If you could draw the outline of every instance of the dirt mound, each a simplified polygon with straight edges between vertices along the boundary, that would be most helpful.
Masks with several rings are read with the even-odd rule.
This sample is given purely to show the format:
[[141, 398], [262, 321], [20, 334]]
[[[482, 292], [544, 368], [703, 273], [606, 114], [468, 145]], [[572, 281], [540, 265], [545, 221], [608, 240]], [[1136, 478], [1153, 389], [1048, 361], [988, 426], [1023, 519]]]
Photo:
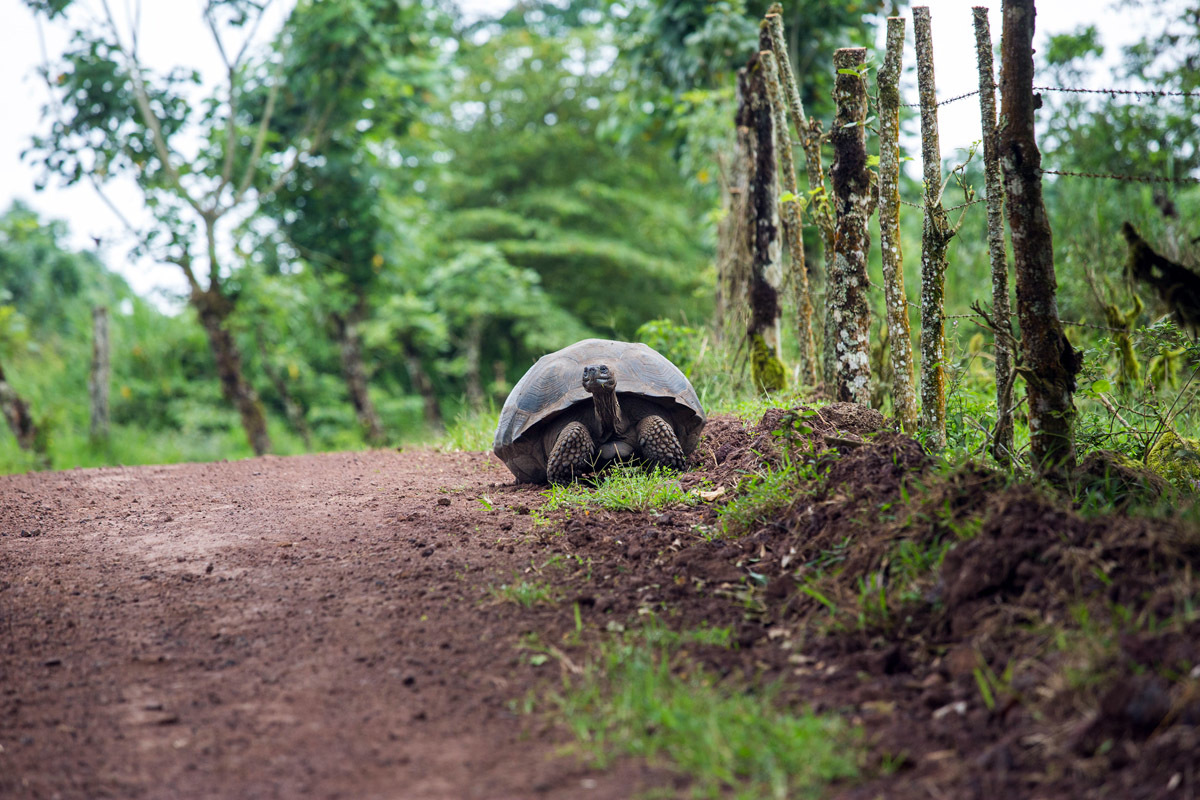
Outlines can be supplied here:
[[578, 525], [589, 532], [576, 551], [607, 565], [613, 577], [596, 602], [612, 615], [665, 614], [678, 626], [719, 625], [732, 627], [740, 648], [703, 654], [716, 673], [780, 681], [783, 701], [848, 714], [865, 725], [877, 767], [898, 773], [842, 789], [844, 796], [857, 798], [1093, 796], [1183, 797], [1194, 758], [1200, 704], [1200, 656], [1194, 611], [1200, 536], [1182, 522], [1109, 515], [1082, 517], [1065, 501], [1042, 494], [987, 467], [967, 465], [945, 472], [911, 438], [880, 430], [882, 418], [846, 409], [774, 409], [748, 430], [727, 417], [709, 428], [689, 484], [729, 485], [787, 452], [808, 454], [821, 478], [797, 485], [788, 509], [739, 538], [724, 539], [713, 508], [675, 509], [644, 525], [628, 514], [600, 515]]

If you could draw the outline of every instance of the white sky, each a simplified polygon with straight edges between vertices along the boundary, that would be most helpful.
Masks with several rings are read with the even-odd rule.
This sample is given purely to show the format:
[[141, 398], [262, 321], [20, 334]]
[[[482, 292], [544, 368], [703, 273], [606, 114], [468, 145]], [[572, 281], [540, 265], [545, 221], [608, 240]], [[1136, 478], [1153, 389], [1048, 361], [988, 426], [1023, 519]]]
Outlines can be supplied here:
[[[53, 183], [40, 193], [34, 190], [37, 167], [20, 158], [20, 152], [29, 146], [32, 135], [47, 128], [40, 115], [49, 93], [34, 69], [41, 61], [38, 32], [31, 13], [19, 0], [0, 0], [0, 109], [4, 110], [0, 133], [0, 212], [18, 197], [47, 217], [67, 220], [71, 234], [71, 245], [78, 249], [95, 248], [92, 237], [101, 238], [100, 257], [112, 269], [123, 275], [140, 294], [151, 296], [162, 290], [173, 294], [184, 291], [183, 277], [175, 266], [129, 261], [129, 240], [114, 215], [86, 182], [67, 189]], [[197, 68], [207, 77], [221, 74], [220, 60], [201, 18], [202, 0], [143, 0], [140, 42], [142, 58], [150, 67], [161, 69], [179, 65]], [[928, 0], [934, 42], [937, 95], [943, 99], [978, 88], [971, 7], [987, 0]], [[1078, 0], [1043, 0], [1038, 7], [1036, 47], [1043, 46], [1047, 35], [1074, 30], [1081, 25], [1095, 24], [1114, 63], [1121, 46], [1134, 40], [1149, 22], [1111, 11], [1108, 1], [1084, 12]], [[970, 98], [939, 109], [940, 144], [945, 158], [979, 138], [978, 101]], [[113, 186], [108, 194], [132, 220], [143, 216], [138, 194], [132, 186]], [[473, 15], [506, 8], [509, 0], [460, 0], [460, 6]], [[46, 44], [52, 58], [59, 56], [67, 42], [62, 26], [45, 26]], [[260, 37], [270, 37], [293, 2], [285, 0], [274, 11], [274, 27], [264, 24]], [[990, 22], [994, 42], [1000, 39], [1000, 0], [991, 0]], [[906, 31], [905, 73], [915, 64], [911, 16]], [[911, 87], [904, 100], [916, 102], [915, 79], [905, 78]], [[1097, 86], [1112, 85], [1107, 75], [1093, 76]], [[882, 61], [882, 51], [874, 58], [877, 64]], [[128, 6], [124, 3], [113, 3], [116, 9]]]

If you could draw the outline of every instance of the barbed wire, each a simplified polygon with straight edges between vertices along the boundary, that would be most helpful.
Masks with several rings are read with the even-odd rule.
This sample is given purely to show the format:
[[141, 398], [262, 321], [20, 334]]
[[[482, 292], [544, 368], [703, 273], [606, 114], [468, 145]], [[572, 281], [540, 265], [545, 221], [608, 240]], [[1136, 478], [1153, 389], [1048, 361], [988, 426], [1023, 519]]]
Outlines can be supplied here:
[[[951, 212], [986, 201], [986, 197], [981, 197], [953, 206], [944, 208], [944, 212]], [[925, 205], [911, 202], [901, 199], [899, 202], [904, 205], [924, 211]]]
[[1125, 96], [1185, 97], [1200, 97], [1200, 92], [1193, 92], [1147, 89], [1143, 90], [1121, 89], [1110, 88], [1104, 89], [1094, 89], [1046, 86], [1033, 86], [1034, 91], [1047, 91], [1069, 93], [1110, 95], [1110, 97]]
[[[1060, 320], [1060, 324], [1078, 327], [1083, 327], [1103, 331], [1118, 333], [1129, 333], [1126, 330], [1097, 324], [1079, 321]], [[959, 314], [943, 315], [943, 320], [976, 320], [980, 319], [979, 315], [973, 313], [971, 314]], [[869, 279], [868, 284], [873, 288], [886, 292], [884, 287]], [[906, 299], [905, 302], [911, 308], [920, 310], [920, 304]]]
[[1171, 184], [1200, 184], [1200, 178], [1189, 176], [1176, 177], [1140, 176], [1106, 173], [1098, 173], [1042, 169], [1040, 173], [1070, 177], [1080, 177], [1098, 179], [1105, 179], [1154, 184], [1160, 183]]
[[[940, 107], [967, 98], [978, 95], [981, 91], [977, 89], [966, 93], [942, 100], [937, 100], [935, 106]], [[900, 107], [911, 108], [919, 108], [921, 103], [902, 103]]]
[[[1146, 89], [1127, 89], [1107, 88], [1095, 89], [1068, 87], [1044, 86], [1033, 86], [1034, 91], [1106, 95], [1114, 98], [1118, 96], [1149, 97], [1181, 97], [1185, 98], [1200, 97], [1200, 92]], [[956, 96], [936, 101], [937, 108], [980, 94], [980, 90], [976, 89]], [[919, 108], [921, 104], [917, 102], [899, 104], [905, 108]]]

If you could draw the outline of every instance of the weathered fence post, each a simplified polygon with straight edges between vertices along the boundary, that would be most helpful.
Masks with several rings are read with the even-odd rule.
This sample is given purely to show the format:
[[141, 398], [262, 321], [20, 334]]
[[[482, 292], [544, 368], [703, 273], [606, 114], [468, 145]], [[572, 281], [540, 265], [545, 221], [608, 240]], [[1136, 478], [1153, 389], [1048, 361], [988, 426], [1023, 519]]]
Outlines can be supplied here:
[[942, 179], [930, 15], [928, 6], [913, 7], [920, 107], [924, 188], [924, 217], [922, 242], [921, 297], [921, 404], [920, 425], [934, 447], [943, 447], [946, 443], [945, 388], [944, 290], [947, 246], [953, 235], [941, 203]]
[[[821, 153], [821, 126], [818, 120], [809, 121], [806, 117], [787, 49], [782, 20], [782, 6], [775, 2], [769, 9], [766, 18], [771, 43], [790, 114], [804, 152], [809, 194], [807, 209], [821, 235], [824, 259], [827, 301], [829, 289], [829, 276], [834, 255], [835, 223], [830, 197], [825, 193], [825, 178]], [[832, 386], [836, 357], [834, 351], [835, 336], [831, 334], [831, 318], [826, 312], [823, 330], [823, 378], [828, 388]]]
[[800, 207], [790, 131], [788, 125], [786, 107], [775, 57], [770, 49], [770, 37], [764, 20], [760, 45], [764, 48], [760, 55], [769, 90], [779, 156], [778, 163], [781, 188], [790, 198], [781, 200], [781, 213], [790, 266], [786, 281], [792, 288], [797, 308], [797, 323], [796, 328], [800, 354], [800, 375], [809, 386], [816, 386], [819, 376], [812, 325], [812, 305], [808, 272], [804, 250]]
[[1052, 233], [1042, 197], [1041, 156], [1036, 142], [1034, 126], [1033, 60], [1034, 0], [1006, 0], [1003, 4], [1001, 103], [998, 149], [1004, 176], [1006, 201], [1014, 258], [1018, 318], [1021, 331], [1020, 345], [1028, 398], [1032, 461], [1035, 471], [1053, 483], [1065, 486], [1075, 465], [1073, 391], [1083, 360], [1067, 339], [1058, 316]]
[[1012, 383], [1012, 355], [1009, 350], [1009, 338], [1002, 334], [1011, 334], [1007, 262], [1003, 224], [1003, 185], [997, 151], [994, 66], [987, 8], [977, 6], [973, 9], [979, 79], [979, 89], [985, 177], [989, 253], [992, 273], [993, 321], [1004, 332], [995, 334], [995, 371], [997, 406], [996, 428], [992, 438], [992, 456], [1003, 465], [1011, 464], [1013, 458]]
[[900, 196], [899, 191], [899, 81], [901, 70], [905, 22], [902, 17], [889, 17], [887, 21], [887, 48], [884, 62], [878, 74], [880, 142], [879, 169], [879, 222], [886, 311], [893, 376], [893, 402], [895, 414], [906, 434], [914, 432], [917, 421], [917, 406], [914, 382], [914, 370], [907, 299], [904, 284], [902, 252], [899, 231]]
[[865, 127], [868, 103], [863, 67], [866, 55], [866, 48], [841, 48], [834, 53], [836, 117], [831, 135], [835, 159], [830, 170], [836, 214], [835, 254], [828, 281], [828, 313], [834, 320], [836, 364], [834, 397], [838, 400], [870, 404], [870, 373], [869, 340], [870, 311], [867, 296], [866, 258], [869, 247], [868, 221], [876, 200], [871, 174], [867, 167]]
[[108, 311], [105, 306], [95, 306], [92, 313], [93, 321], [92, 361], [89, 382], [90, 412], [90, 437], [93, 442], [99, 443], [107, 440], [109, 433], [110, 348], [109, 342]]
[[748, 285], [749, 315], [747, 334], [752, 377], [757, 389], [764, 392], [776, 391], [785, 387], [786, 377], [779, 353], [780, 307], [778, 293], [781, 278], [777, 182], [774, 126], [762, 59], [756, 53], [738, 75], [742, 95], [737, 112], [738, 139], [747, 157], [748, 177], [748, 196], [745, 208], [749, 253]]

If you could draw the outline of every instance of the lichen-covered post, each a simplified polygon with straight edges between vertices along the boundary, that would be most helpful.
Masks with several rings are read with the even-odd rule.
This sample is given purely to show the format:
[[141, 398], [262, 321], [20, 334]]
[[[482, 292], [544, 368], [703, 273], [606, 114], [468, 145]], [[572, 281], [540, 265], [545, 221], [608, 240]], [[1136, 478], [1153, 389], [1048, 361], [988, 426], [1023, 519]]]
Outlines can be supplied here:
[[[770, 49], [764, 49], [760, 55], [769, 90], [779, 157], [778, 164], [781, 188], [790, 198], [781, 200], [781, 214], [790, 267], [787, 280], [793, 292], [797, 309], [796, 327], [800, 359], [800, 373], [810, 386], [817, 385], [818, 369], [812, 325], [812, 306], [809, 279], [803, 243], [799, 196], [785, 102], [774, 55]], [[765, 20], [763, 26], [763, 44], [769, 48], [770, 41]]]
[[1034, 125], [1033, 58], [1034, 0], [1006, 0], [1003, 5], [1001, 112], [997, 138], [1014, 259], [1018, 319], [1021, 331], [1020, 347], [1027, 393], [1031, 454], [1034, 470], [1053, 484], [1066, 485], [1076, 460], [1073, 426], [1076, 413], [1073, 403], [1075, 379], [1083, 360], [1064, 335], [1057, 308], [1052, 233], [1042, 197], [1041, 156], [1036, 141]]
[[[1009, 332], [1011, 313], [1009, 299], [1007, 262], [1003, 224], [1003, 185], [997, 151], [994, 66], [987, 7], [977, 7], [973, 9], [980, 93], [981, 127], [983, 143], [989, 253], [992, 273], [993, 322]], [[1012, 359], [1006, 336], [996, 335], [995, 340], [995, 371], [997, 406], [996, 429], [993, 436], [992, 456], [1003, 465], [1011, 464], [1013, 456], [1013, 431], [1011, 387]]]
[[774, 124], [762, 59], [757, 52], [739, 73], [742, 100], [737, 113], [739, 136], [745, 136], [748, 172], [748, 201], [745, 206], [750, 260], [748, 287], [749, 313], [747, 332], [752, 377], [758, 390], [763, 392], [778, 391], [786, 385], [786, 375], [780, 356], [779, 326], [780, 320], [779, 287], [781, 279], [777, 180]]
[[831, 137], [834, 151], [834, 160], [831, 171], [836, 218], [835, 254], [829, 276], [828, 311], [834, 322], [836, 365], [834, 388], [834, 399], [867, 404], [870, 400], [870, 373], [869, 340], [870, 311], [867, 299], [867, 254], [869, 247], [868, 221], [876, 203], [875, 190], [867, 163], [865, 127], [868, 103], [863, 67], [866, 55], [866, 48], [842, 48], [834, 53], [836, 115]]
[[924, 217], [922, 241], [921, 287], [921, 403], [920, 428], [927, 434], [929, 443], [936, 448], [946, 445], [945, 388], [944, 293], [947, 245], [952, 236], [945, 211], [941, 205], [942, 179], [930, 14], [928, 6], [913, 7], [920, 107], [924, 188]]
[[879, 219], [886, 312], [893, 376], [893, 402], [895, 415], [906, 433], [913, 433], [917, 423], [917, 406], [912, 349], [899, 229], [900, 196], [899, 191], [899, 81], [901, 70], [905, 23], [902, 17], [889, 17], [887, 21], [887, 44], [884, 62], [878, 74], [879, 118]]
[[90, 412], [90, 437], [93, 442], [105, 442], [109, 434], [110, 349], [109, 340], [108, 311], [105, 306], [94, 306], [93, 311], [93, 334], [92, 363], [89, 382]]
[[[830, 197], [825, 193], [825, 177], [821, 152], [821, 126], [818, 120], [809, 121], [806, 117], [787, 49], [782, 20], [782, 7], [776, 2], [769, 9], [765, 18], [767, 29], [790, 115], [800, 140], [804, 154], [809, 194], [807, 209], [821, 236], [826, 274], [826, 293], [828, 294], [828, 280], [834, 255], [835, 223]], [[834, 351], [835, 336], [831, 332], [832, 317], [827, 313], [825, 317], [822, 374], [827, 386], [832, 386], [836, 359]]]

